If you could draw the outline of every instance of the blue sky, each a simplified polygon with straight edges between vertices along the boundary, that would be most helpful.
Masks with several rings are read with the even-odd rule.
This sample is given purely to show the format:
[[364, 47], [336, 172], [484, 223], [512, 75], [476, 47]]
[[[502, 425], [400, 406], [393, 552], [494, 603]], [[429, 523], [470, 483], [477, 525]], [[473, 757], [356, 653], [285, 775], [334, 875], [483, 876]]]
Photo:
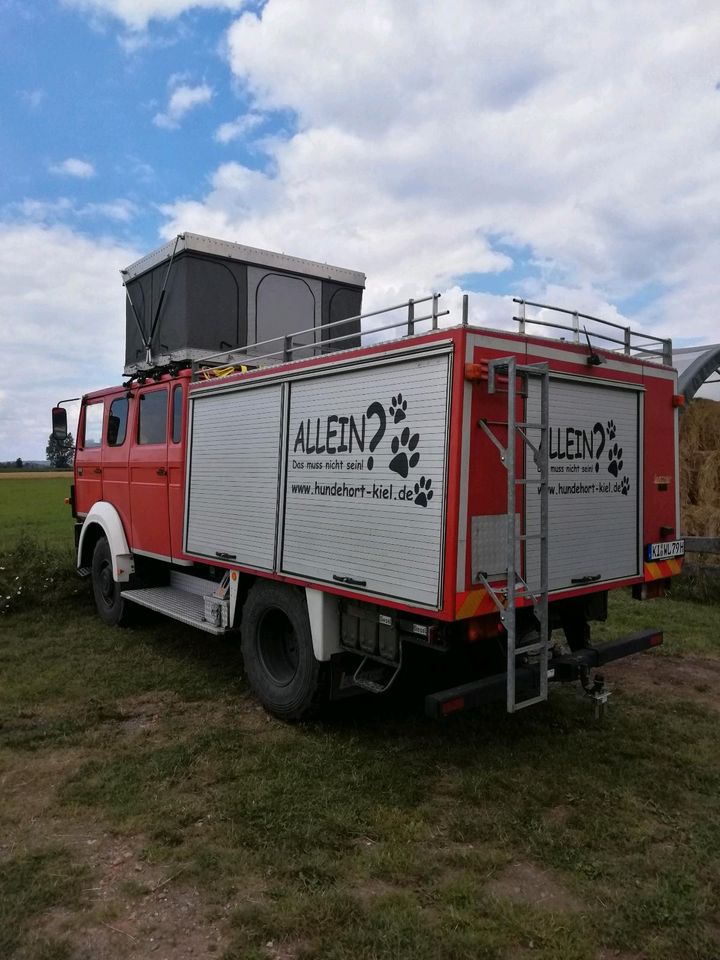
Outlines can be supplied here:
[[710, 0], [637, 0], [633, 5], [599, 5], [592, 0], [556, 0], [541, 6], [528, 0], [446, 0], [442, 5], [410, 0], [76, 0], [0, 0], [0, 230], [0, 460], [43, 457], [52, 403], [118, 381], [123, 364], [124, 298], [118, 270], [180, 231], [189, 230], [325, 261], [367, 273], [366, 309], [438, 291], [456, 319], [463, 292], [470, 293], [471, 320], [487, 325], [511, 326], [513, 294], [631, 324], [683, 344], [719, 341], [720, 257], [720, 7]]
[[[143, 248], [156, 245], [161, 219], [158, 207], [179, 197], [200, 195], [208, 172], [228, 157], [228, 146], [213, 138], [218, 126], [247, 112], [247, 97], [233, 79], [222, 51], [224, 35], [234, 16], [229, 11], [193, 10], [171, 22], [157, 24], [139, 38], [118, 31], [118, 23], [111, 18], [89, 17], [85, 12], [47, 0], [35, 4], [1, 3], [0, 40], [3, 51], [4, 92], [0, 131], [4, 173], [0, 181], [0, 203], [10, 217], [20, 215], [19, 204], [27, 200], [52, 205], [64, 199], [83, 213], [73, 215], [67, 208], [47, 212], [47, 219], [75, 220], [89, 234], [111, 230]], [[210, 100], [184, 113], [175, 128], [158, 126], [152, 119], [165, 110], [173, 88], [211, 88]], [[236, 141], [231, 146], [233, 158], [251, 167], [263, 166], [267, 158], [254, 146]], [[70, 157], [91, 165], [94, 173], [84, 176], [57, 169]], [[109, 208], [120, 199], [126, 204], [128, 221], [121, 219], [122, 207]], [[279, 129], [282, 119], [265, 123], [265, 130]]]

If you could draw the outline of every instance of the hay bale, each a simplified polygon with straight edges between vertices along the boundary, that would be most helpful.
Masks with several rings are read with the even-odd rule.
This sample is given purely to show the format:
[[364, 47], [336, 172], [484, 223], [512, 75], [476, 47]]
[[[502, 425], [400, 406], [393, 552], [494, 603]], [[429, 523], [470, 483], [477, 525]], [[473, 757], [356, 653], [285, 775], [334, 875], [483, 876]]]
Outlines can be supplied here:
[[680, 422], [680, 488], [684, 533], [691, 536], [720, 536], [720, 402], [696, 398], [683, 412]]
[[697, 486], [698, 486], [697, 503], [706, 507], [720, 509], [720, 449], [707, 452], [699, 471]]
[[720, 449], [720, 402], [701, 398], [697, 398], [692, 401], [684, 411], [681, 418], [681, 444], [685, 445], [689, 451], [710, 451]]

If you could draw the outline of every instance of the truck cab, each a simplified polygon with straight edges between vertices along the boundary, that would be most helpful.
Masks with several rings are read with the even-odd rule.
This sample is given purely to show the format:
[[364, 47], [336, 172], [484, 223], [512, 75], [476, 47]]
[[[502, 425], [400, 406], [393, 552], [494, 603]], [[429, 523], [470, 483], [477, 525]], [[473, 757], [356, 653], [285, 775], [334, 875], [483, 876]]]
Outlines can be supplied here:
[[79, 420], [74, 471], [74, 502], [77, 519], [83, 522], [98, 502], [110, 503], [118, 513], [134, 554], [168, 562], [182, 562], [182, 526], [186, 416], [186, 397], [190, 375], [188, 370], [141, 382], [94, 392], [83, 397]]

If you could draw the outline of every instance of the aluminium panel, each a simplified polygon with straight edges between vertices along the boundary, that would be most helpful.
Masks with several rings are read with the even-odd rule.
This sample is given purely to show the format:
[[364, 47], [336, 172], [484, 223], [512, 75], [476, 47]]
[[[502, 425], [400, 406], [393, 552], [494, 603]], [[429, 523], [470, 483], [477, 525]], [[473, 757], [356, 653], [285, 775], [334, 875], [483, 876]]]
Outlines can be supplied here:
[[450, 359], [449, 352], [421, 358], [411, 357], [388, 364], [293, 382], [290, 391], [282, 572], [399, 601], [435, 608], [441, 605], [446, 488]]
[[[639, 548], [641, 451], [640, 446], [640, 390], [623, 385], [551, 376], [549, 427], [550, 440], [548, 541], [549, 545], [549, 588], [555, 590], [581, 586], [583, 578], [591, 578], [585, 582], [603, 582], [639, 575], [641, 561]], [[526, 533], [532, 536], [540, 533], [540, 515], [539, 474], [530, 448], [525, 455], [526, 485]], [[537, 588], [539, 581], [540, 540], [527, 539], [525, 553], [527, 578], [531, 587]], [[529, 423], [538, 423], [540, 416], [540, 384], [530, 379], [525, 417]], [[530, 429], [528, 435], [537, 444], [539, 431]]]
[[[506, 577], [507, 569], [507, 513], [493, 515], [480, 515], [471, 517], [471, 553], [472, 561], [471, 580], [473, 584], [481, 583], [480, 572], [488, 581]], [[521, 561], [520, 541], [516, 546], [515, 566], [519, 570]], [[516, 513], [516, 529], [520, 529], [520, 515]]]
[[203, 394], [191, 399], [190, 413], [192, 421], [189, 462], [185, 550], [188, 554], [215, 559], [220, 552], [235, 560], [238, 564], [264, 570], [273, 570], [274, 563], [280, 465], [282, 418], [282, 387], [277, 384], [224, 394]]

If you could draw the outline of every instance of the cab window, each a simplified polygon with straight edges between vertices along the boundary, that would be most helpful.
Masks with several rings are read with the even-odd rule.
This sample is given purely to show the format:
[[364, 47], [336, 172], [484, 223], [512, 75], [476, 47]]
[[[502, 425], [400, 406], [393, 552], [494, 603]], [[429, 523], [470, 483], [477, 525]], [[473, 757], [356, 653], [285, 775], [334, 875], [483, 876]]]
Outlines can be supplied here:
[[179, 443], [181, 439], [182, 423], [182, 386], [176, 384], [173, 389], [172, 414], [172, 443]]
[[166, 388], [147, 392], [141, 394], [138, 424], [138, 434], [137, 441], [139, 445], [154, 444], [162, 444], [166, 442], [167, 430], [167, 407], [168, 393]]
[[126, 435], [129, 403], [126, 397], [116, 398], [111, 404], [108, 417], [106, 439], [108, 446], [120, 446], [124, 443]]
[[101, 447], [102, 441], [103, 415], [104, 405], [102, 401], [86, 405], [85, 414], [84, 445], [85, 449]]

